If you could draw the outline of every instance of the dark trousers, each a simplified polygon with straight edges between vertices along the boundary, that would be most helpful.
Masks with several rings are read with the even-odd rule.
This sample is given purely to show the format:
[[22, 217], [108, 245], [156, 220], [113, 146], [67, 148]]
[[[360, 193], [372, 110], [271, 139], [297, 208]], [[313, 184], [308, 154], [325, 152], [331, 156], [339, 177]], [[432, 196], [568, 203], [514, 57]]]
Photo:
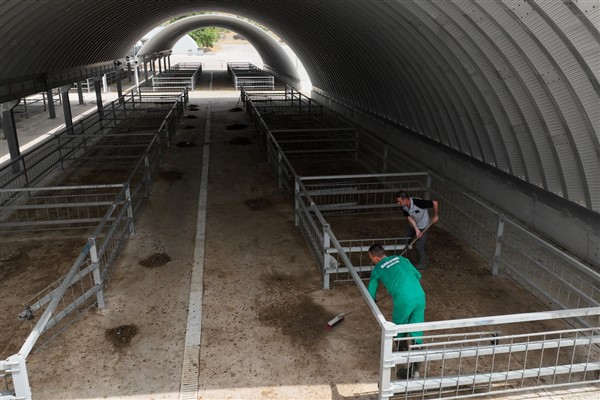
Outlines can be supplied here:
[[[425, 268], [427, 264], [427, 261], [425, 249], [426, 241], [427, 241], [428, 231], [422, 234], [421, 238], [417, 239], [414, 244], [418, 254], [418, 262], [416, 266], [418, 268]], [[411, 242], [414, 238], [416, 233], [414, 229], [409, 225], [405, 232], [405, 236], [411, 238]]]

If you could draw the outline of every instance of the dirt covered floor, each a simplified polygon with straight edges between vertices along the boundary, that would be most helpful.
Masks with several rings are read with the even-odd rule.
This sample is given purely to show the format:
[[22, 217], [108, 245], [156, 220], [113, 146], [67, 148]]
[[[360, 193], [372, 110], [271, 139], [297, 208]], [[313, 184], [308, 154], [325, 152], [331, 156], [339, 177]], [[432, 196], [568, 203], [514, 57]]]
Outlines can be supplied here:
[[[333, 290], [322, 290], [321, 276], [299, 230], [294, 225], [293, 202], [279, 189], [247, 113], [242, 112], [235, 92], [207, 92], [209, 73], [204, 73], [200, 89], [190, 94], [190, 102], [198, 106], [185, 112], [197, 118], [182, 118], [172, 147], [163, 152], [164, 161], [149, 201], [145, 204], [136, 223], [136, 234], [132, 236], [115, 268], [106, 293], [107, 308], [90, 311], [27, 360], [34, 399], [52, 400], [99, 399], [179, 399], [179, 394], [195, 237], [207, 104], [212, 104], [209, 173], [199, 375], [200, 390], [198, 399], [372, 400], [376, 398], [380, 339], [380, 329], [368, 308], [358, 309], [328, 333], [323, 326], [334, 316], [363, 303], [354, 284], [334, 284]], [[431, 265], [423, 273], [423, 285], [428, 296], [427, 321], [545, 310], [541, 304], [507, 278], [490, 276], [488, 263], [471, 252], [439, 226], [432, 228], [428, 244]], [[85, 235], [60, 235], [52, 237], [2, 237], [2, 256], [0, 260], [3, 358], [20, 343], [5, 333], [20, 330], [15, 316], [21, 310], [19, 304], [68, 270], [85, 240]], [[373, 217], [333, 221], [343, 229], [366, 235], [404, 231], [401, 215], [383, 218]], [[580, 396], [560, 394], [553, 398], [595, 398], [585, 393]], [[389, 318], [391, 305], [384, 301], [380, 306]], [[213, 91], [226, 88], [213, 81]], [[358, 166], [352, 170], [339, 173], [363, 172]]]

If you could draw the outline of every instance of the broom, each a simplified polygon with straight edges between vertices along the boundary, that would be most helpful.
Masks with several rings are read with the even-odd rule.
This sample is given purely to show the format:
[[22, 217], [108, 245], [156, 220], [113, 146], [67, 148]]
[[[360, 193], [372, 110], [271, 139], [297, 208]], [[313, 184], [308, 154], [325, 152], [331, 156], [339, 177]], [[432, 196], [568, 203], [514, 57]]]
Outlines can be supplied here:
[[[368, 306], [368, 303], [357, 307], [349, 311], [344, 312], [337, 315], [329, 321], [323, 326], [326, 331], [330, 331], [344, 320], [345, 316], [363, 308]], [[376, 303], [389, 297], [389, 293], [388, 293], [380, 299], [376, 301]]]

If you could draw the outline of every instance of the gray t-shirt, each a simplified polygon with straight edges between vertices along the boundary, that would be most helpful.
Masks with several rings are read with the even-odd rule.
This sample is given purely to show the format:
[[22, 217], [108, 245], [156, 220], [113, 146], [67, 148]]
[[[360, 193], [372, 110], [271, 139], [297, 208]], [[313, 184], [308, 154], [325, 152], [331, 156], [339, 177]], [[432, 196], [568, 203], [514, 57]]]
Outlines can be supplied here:
[[423, 230], [428, 226], [430, 222], [430, 218], [428, 213], [426, 209], [433, 208], [433, 200], [426, 200], [418, 198], [410, 198], [411, 202], [410, 207], [402, 207], [404, 215], [407, 216], [411, 216], [414, 220], [419, 230]]

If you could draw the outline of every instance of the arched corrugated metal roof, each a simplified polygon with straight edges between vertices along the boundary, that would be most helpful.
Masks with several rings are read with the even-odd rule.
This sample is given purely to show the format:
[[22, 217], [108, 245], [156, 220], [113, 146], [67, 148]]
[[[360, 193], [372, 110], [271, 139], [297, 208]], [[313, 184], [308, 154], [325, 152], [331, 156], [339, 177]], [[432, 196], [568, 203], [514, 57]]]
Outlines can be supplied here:
[[1, 3], [0, 96], [1, 101], [39, 90], [45, 85], [67, 83], [75, 77], [109, 68], [111, 61], [120, 58], [149, 29], [175, 16], [199, 11], [225, 12], [255, 21], [271, 29], [293, 49], [307, 70], [315, 91], [398, 124], [541, 188], [595, 211], [600, 211], [600, 7], [597, 0], [536, 1], [528, 0], [380, 1], [186, 0], [111, 0], [83, 2], [76, 0], [41, 0], [34, 2], [5, 0]]
[[190, 31], [204, 27], [222, 27], [241, 34], [252, 44], [260, 56], [268, 70], [276, 71], [282, 79], [293, 86], [298, 86], [300, 80], [293, 64], [279, 43], [263, 30], [241, 19], [222, 15], [198, 15], [179, 20], [171, 24], [146, 42], [137, 55], [152, 57], [154, 54], [167, 51], [173, 48], [178, 39]]

